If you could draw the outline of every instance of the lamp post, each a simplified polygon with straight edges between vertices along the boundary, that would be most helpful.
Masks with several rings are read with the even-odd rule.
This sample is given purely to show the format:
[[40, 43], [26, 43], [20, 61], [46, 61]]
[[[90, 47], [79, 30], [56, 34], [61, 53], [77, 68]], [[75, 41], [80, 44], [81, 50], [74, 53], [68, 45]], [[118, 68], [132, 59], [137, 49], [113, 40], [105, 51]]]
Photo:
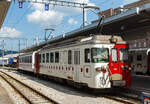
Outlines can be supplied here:
[[83, 9], [83, 27], [86, 26], [87, 21], [86, 10], [87, 9], [92, 9], [99, 10], [100, 8], [96, 6], [84, 6]]

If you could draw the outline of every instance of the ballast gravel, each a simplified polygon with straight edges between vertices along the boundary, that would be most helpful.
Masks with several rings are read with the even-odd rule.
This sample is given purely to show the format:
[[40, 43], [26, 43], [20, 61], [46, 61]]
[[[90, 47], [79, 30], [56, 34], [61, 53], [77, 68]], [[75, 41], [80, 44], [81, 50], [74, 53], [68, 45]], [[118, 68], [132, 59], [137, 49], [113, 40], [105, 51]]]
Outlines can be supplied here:
[[[92, 95], [88, 94], [82, 92], [77, 90], [78, 89], [73, 89], [69, 87], [66, 87], [62, 85], [62, 86], [59, 84], [48, 81], [41, 80], [35, 77], [30, 76], [25, 74], [21, 74], [15, 71], [11, 71], [3, 70], [6, 72], [10, 75], [16, 78], [26, 84], [37, 90], [50, 98], [60, 103], [61, 104], [122, 104], [122, 103], [112, 100], [102, 97], [96, 97]], [[18, 103], [16, 104], [20, 104], [22, 103]], [[13, 95], [14, 97], [14, 94]]]

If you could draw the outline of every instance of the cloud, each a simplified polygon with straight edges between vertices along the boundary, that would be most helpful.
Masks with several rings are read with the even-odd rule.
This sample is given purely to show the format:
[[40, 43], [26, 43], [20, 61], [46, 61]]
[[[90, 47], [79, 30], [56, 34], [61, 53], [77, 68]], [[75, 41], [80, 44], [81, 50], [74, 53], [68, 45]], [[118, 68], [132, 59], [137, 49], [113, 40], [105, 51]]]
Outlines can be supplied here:
[[124, 5], [127, 4], [138, 1], [140, 0], [123, 0], [123, 3]]
[[[82, 13], [82, 9], [80, 8], [74, 8], [62, 6], [57, 6], [49, 5], [50, 9], [49, 11], [45, 11], [44, 8], [45, 10], [45, 6], [44, 4], [40, 4], [34, 3], [35, 4], [30, 4], [30, 5], [32, 8], [33, 12], [27, 15], [27, 19], [29, 23], [30, 22], [36, 24], [41, 24], [39, 25], [48, 27], [53, 26], [53, 27], [58, 25], [61, 24], [61, 23], [63, 20], [65, 16], [71, 16], [76, 15]], [[89, 0], [72, 0], [72, 2], [84, 3], [88, 3], [88, 5], [93, 5], [95, 4], [89, 3]], [[76, 21], [72, 22], [72, 23], [77, 24], [77, 21]], [[73, 20], [68, 20], [71, 24], [71, 22]], [[67, 1], [71, 1], [69, 0], [64, 0]]]
[[0, 31], [0, 36], [3, 37], [17, 37], [22, 34], [21, 33], [21, 32], [17, 30], [14, 28], [6, 27], [2, 27]]
[[69, 24], [78, 24], [78, 21], [77, 21], [72, 18], [71, 17], [68, 21]]

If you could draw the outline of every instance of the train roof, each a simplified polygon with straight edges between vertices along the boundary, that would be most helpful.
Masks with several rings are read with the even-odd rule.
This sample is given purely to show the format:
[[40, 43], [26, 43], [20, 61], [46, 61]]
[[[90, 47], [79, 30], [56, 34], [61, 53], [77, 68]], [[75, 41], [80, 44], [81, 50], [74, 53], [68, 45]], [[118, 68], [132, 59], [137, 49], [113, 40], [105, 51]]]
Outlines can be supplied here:
[[[16, 58], [17, 56], [19, 56], [19, 53], [16, 53], [16, 54], [8, 54], [8, 55], [3, 56], [3, 58]], [[2, 58], [2, 57], [1, 58]]]
[[[101, 26], [102, 24], [102, 34], [117, 34], [121, 36], [125, 36], [122, 34], [124, 34], [130, 31], [133, 31], [134, 29], [148, 27], [146, 28], [150, 27], [150, 20], [149, 16], [150, 12], [150, 3], [146, 3], [148, 4], [144, 4], [138, 7], [132, 8], [121, 13], [107, 18], [103, 20]], [[99, 23], [97, 22], [98, 23], [91, 24], [81, 28], [74, 30], [63, 35], [61, 35], [52, 39], [48, 41], [47, 41], [40, 43], [37, 47], [36, 45], [22, 50], [21, 52], [25, 52], [34, 51], [39, 49], [48, 44], [49, 44], [62, 41], [70, 38], [74, 38], [78, 36], [90, 36], [88, 35], [97, 33], [97, 28]]]
[[96, 43], [103, 44], [126, 44], [127, 42], [123, 40], [124, 39], [120, 36], [114, 35], [113, 36], [111, 35], [102, 35], [96, 34], [98, 35], [92, 35], [88, 37], [82, 36], [81, 36], [71, 39], [66, 40], [59, 42], [46, 45], [46, 46], [39, 50], [40, 51], [46, 50], [50, 48], [64, 47], [69, 46], [78, 45], [89, 44], [93, 44], [91, 43], [96, 44]]

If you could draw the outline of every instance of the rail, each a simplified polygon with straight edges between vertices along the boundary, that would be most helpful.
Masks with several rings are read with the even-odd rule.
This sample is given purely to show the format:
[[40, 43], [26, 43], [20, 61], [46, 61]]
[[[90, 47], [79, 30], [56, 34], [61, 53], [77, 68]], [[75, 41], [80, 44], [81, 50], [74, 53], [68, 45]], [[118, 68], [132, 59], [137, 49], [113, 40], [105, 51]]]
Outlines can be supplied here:
[[13, 88], [18, 92], [16, 93], [18, 93], [30, 104], [42, 104], [40, 103], [45, 104], [59, 104], [58, 102], [50, 98], [36, 90], [24, 83], [11, 76], [6, 73], [2, 71], [0, 71], [0, 76]]

